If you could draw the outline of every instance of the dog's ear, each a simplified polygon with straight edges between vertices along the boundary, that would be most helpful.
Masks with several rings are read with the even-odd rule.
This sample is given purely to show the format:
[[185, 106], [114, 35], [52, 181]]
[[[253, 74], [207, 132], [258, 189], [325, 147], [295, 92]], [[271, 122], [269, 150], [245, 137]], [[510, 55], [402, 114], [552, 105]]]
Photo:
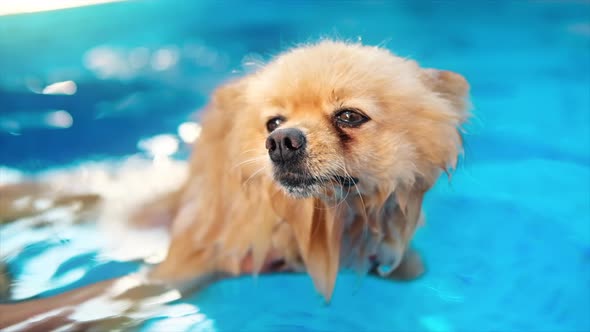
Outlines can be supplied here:
[[243, 95], [245, 87], [246, 86], [248, 77], [244, 77], [236, 80], [230, 81], [219, 87], [213, 94], [212, 100], [212, 104], [221, 109], [229, 109], [234, 108], [236, 102], [243, 102]]
[[226, 136], [234, 122], [235, 115], [244, 109], [245, 100], [243, 96], [246, 83], [246, 78], [243, 78], [227, 82], [219, 86], [212, 94], [211, 99], [202, 112], [198, 116], [204, 130], [200, 134], [206, 140], [213, 139], [214, 142], [217, 139], [221, 139]]
[[465, 78], [461, 75], [452, 71], [427, 68], [428, 69], [422, 69], [421, 75], [421, 79], [427, 87], [451, 103], [455, 111], [460, 112], [462, 116], [467, 117], [466, 111], [469, 106], [468, 100], [468, 96], [470, 88], [469, 84]]
[[469, 116], [469, 85], [464, 77], [454, 72], [434, 69], [420, 69], [420, 78], [426, 88], [432, 92], [432, 96], [425, 96], [422, 100], [420, 116], [412, 125], [408, 133], [420, 154], [419, 158], [415, 162], [419, 168], [419, 173], [428, 186], [432, 185], [438, 176], [438, 170], [443, 170], [448, 173], [456, 167], [457, 158], [462, 151], [462, 143], [461, 128]]

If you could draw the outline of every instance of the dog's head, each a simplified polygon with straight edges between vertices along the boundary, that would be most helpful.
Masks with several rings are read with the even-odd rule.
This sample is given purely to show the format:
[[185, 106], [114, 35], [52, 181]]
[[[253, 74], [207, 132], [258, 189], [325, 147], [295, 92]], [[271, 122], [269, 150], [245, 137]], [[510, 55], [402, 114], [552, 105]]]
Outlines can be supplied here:
[[294, 49], [280, 56], [247, 78], [248, 84], [243, 85], [245, 108], [242, 113], [256, 125], [242, 149], [246, 151], [267, 154], [266, 162], [274, 180], [290, 195], [299, 198], [314, 196], [338, 196], [351, 192], [365, 195], [377, 192], [392, 193], [398, 185], [411, 186], [418, 181], [434, 182], [440, 171], [453, 167], [461, 146], [461, 138], [457, 128], [466, 119], [465, 101], [468, 85], [460, 75], [446, 71], [420, 68], [415, 62], [395, 56], [385, 49], [330, 41], [325, 41], [314, 45]]

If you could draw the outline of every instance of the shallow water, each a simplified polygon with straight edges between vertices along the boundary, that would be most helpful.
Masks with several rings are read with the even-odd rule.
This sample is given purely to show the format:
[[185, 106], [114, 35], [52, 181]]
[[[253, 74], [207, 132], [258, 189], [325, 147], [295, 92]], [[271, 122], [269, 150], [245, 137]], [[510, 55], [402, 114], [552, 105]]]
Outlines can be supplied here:
[[[0, 17], [0, 164], [0, 182], [14, 178], [17, 171], [36, 172], [96, 160], [124, 158], [145, 152], [137, 142], [160, 134], [160, 154], [171, 152], [170, 138], [178, 138], [178, 126], [204, 105], [211, 90], [221, 81], [248, 70], [249, 64], [294, 44], [327, 35], [362, 40], [369, 44], [383, 44], [399, 55], [413, 57], [425, 66], [449, 69], [464, 74], [471, 84], [475, 117], [468, 129], [465, 157], [450, 183], [443, 178], [425, 200], [427, 222], [414, 241], [426, 258], [429, 274], [414, 283], [395, 283], [343, 274], [338, 280], [331, 306], [325, 306], [306, 276], [273, 276], [223, 281], [158, 313], [142, 325], [144, 330], [238, 331], [590, 331], [590, 66], [590, 4], [582, 1], [444, 2], [342, 2], [283, 2], [257, 1], [247, 4], [235, 1], [150, 1], [142, 3], [126, 2], [51, 12]], [[56, 214], [57, 225], [32, 230], [15, 224], [0, 228], [0, 252], [14, 278], [13, 297], [44, 296], [139, 269], [136, 263], [117, 261], [105, 253], [92, 225], [70, 225], [67, 216]], [[53, 82], [75, 81], [75, 94], [70, 83], [50, 89], [61, 91], [60, 95], [37, 93]], [[187, 153], [182, 145], [173, 157], [183, 159]]]

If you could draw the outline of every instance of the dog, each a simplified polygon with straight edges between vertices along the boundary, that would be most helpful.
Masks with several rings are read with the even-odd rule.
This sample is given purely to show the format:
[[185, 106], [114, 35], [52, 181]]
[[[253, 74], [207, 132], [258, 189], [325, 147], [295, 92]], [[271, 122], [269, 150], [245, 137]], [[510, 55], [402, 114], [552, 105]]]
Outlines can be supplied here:
[[196, 288], [221, 278], [249, 274], [285, 272], [309, 273], [317, 290], [329, 303], [339, 271], [349, 269], [362, 274], [370, 273], [386, 278], [412, 279], [422, 273], [421, 259], [411, 248], [412, 237], [423, 222], [422, 204], [424, 196], [442, 174], [453, 170], [462, 151], [462, 127], [469, 117], [469, 85], [464, 77], [454, 72], [420, 67], [415, 61], [396, 56], [385, 48], [333, 40], [322, 40], [315, 43], [295, 47], [280, 54], [268, 63], [241, 77], [227, 82], [216, 90], [201, 117], [202, 132], [194, 145], [189, 163], [189, 175], [180, 188], [138, 208], [132, 219], [139, 226], [167, 223], [171, 236], [171, 242], [165, 259], [148, 272], [147, 280], [166, 285], [182, 285], [183, 289]]

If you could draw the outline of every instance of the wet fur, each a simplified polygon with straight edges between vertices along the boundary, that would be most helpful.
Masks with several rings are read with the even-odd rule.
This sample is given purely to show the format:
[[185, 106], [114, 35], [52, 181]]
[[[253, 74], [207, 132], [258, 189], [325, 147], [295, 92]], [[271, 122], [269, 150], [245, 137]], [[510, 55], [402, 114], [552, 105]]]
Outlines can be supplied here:
[[[330, 300], [338, 271], [347, 267], [364, 273], [379, 265], [393, 269], [399, 265], [420, 222], [423, 197], [443, 171], [447, 172], [454, 168], [462, 143], [459, 128], [466, 119], [468, 84], [460, 75], [451, 72], [420, 68], [415, 62], [395, 56], [385, 49], [333, 41], [324, 41], [317, 44], [296, 48], [281, 55], [254, 73], [226, 84], [217, 90], [202, 119], [203, 131], [193, 150], [189, 180], [178, 193], [172, 226], [173, 238], [167, 259], [153, 271], [157, 278], [179, 280], [220, 272], [230, 275], [242, 274], [241, 262], [251, 258], [253, 274], [261, 271], [271, 261], [284, 260], [286, 268], [296, 271], [308, 271], [318, 290]], [[287, 119], [283, 127], [297, 127], [307, 134], [310, 154], [307, 167], [316, 175], [345, 174], [360, 178], [360, 183], [351, 189], [327, 184], [315, 188], [312, 196], [300, 198], [276, 183], [264, 143], [266, 136], [265, 123], [268, 118], [280, 114]], [[343, 107], [355, 107], [366, 113], [372, 119], [360, 128], [335, 128], [331, 122], [332, 112]]]
[[[412, 278], [422, 271], [420, 259], [408, 249], [416, 229], [422, 222], [422, 200], [441, 173], [453, 170], [462, 148], [460, 127], [468, 117], [468, 84], [462, 76], [452, 72], [421, 68], [416, 62], [396, 56], [383, 48], [326, 40], [287, 51], [252, 73], [227, 83], [216, 90], [201, 119], [202, 132], [193, 149], [188, 179], [180, 189], [140, 208], [133, 218], [138, 225], [153, 225], [168, 220], [172, 238], [167, 257], [150, 272], [150, 279], [170, 284], [196, 285], [230, 276], [281, 271], [308, 272], [317, 290], [330, 301], [339, 270], [350, 268], [361, 273], [374, 272], [386, 277], [397, 276]], [[300, 128], [307, 136], [310, 154], [306, 162], [313, 176], [345, 175], [358, 177], [359, 183], [349, 188], [327, 181], [303, 193], [291, 193], [273, 178], [273, 166], [265, 149], [266, 121], [277, 114], [288, 119], [282, 126]], [[358, 128], [338, 128], [333, 125], [333, 112], [342, 107], [351, 107], [361, 110], [372, 119]]]

